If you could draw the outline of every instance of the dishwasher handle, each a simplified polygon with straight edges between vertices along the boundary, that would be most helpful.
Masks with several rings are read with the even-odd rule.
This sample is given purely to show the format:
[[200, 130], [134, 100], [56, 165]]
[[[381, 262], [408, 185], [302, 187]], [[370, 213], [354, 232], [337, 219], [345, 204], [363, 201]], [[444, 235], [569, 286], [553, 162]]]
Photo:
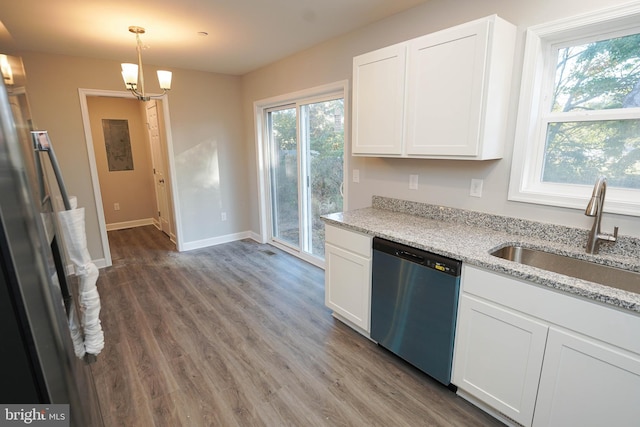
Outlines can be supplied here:
[[415, 263], [421, 264], [425, 265], [425, 258], [417, 254], [403, 250], [399, 249], [396, 249], [395, 254], [396, 257], [402, 258]]

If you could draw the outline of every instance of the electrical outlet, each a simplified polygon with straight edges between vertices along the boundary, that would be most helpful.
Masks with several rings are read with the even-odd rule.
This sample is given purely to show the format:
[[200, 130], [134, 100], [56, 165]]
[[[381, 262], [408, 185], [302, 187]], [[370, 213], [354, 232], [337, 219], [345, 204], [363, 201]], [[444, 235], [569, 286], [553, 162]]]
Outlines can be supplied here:
[[120, 206], [119, 203], [115, 202], [117, 203], [114, 203], [114, 209], [115, 211], [119, 211], [120, 210]]
[[416, 174], [411, 174], [409, 177], [409, 189], [413, 190], [417, 190], [418, 188], [418, 175]]
[[226, 212], [222, 212], [221, 215], [221, 219], [222, 221], [226, 221], [227, 220], [227, 216]]
[[470, 196], [479, 198], [482, 197], [483, 181], [482, 179], [472, 179], [471, 181], [470, 192]]
[[359, 169], [354, 169], [353, 172], [353, 181], [354, 183], [358, 183], [359, 181]]

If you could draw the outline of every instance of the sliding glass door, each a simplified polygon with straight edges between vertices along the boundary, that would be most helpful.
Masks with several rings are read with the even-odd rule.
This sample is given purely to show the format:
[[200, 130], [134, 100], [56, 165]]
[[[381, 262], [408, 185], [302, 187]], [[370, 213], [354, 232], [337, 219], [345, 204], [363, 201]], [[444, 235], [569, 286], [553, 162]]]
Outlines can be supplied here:
[[324, 259], [324, 225], [320, 219], [321, 215], [342, 211], [343, 207], [344, 123], [344, 104], [341, 96], [305, 99], [295, 103], [276, 107], [266, 110], [266, 121], [268, 128], [269, 164], [272, 240], [296, 251], [320, 259]]

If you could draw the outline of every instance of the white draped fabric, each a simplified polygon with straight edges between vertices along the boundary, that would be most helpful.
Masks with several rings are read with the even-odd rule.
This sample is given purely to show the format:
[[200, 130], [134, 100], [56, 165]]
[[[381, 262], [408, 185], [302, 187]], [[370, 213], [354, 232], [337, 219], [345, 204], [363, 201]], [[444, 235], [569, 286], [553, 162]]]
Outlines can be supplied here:
[[70, 200], [73, 209], [58, 212], [59, 220], [66, 250], [70, 260], [73, 264], [79, 280], [79, 288], [80, 326], [76, 322], [76, 317], [73, 312], [75, 308], [70, 310], [70, 328], [76, 356], [82, 358], [85, 354], [96, 355], [100, 353], [104, 346], [104, 336], [99, 318], [100, 308], [100, 299], [96, 284], [99, 274], [98, 269], [92, 261], [87, 246], [85, 223], [85, 213], [84, 208], [77, 208], [77, 200], [73, 196]]

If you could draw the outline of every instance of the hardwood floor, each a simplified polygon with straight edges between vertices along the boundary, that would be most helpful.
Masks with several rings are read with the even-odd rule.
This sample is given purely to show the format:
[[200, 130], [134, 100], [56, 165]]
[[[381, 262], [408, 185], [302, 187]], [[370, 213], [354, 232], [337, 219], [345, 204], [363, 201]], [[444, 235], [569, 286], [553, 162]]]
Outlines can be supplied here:
[[332, 318], [331, 313], [324, 305], [324, 272], [273, 247], [246, 240], [183, 253], [176, 252], [166, 236], [152, 226], [108, 232], [114, 266], [102, 270], [98, 283], [102, 301], [101, 317], [106, 341], [105, 348], [92, 368], [106, 426], [483, 426], [500, 424], [432, 379]]

